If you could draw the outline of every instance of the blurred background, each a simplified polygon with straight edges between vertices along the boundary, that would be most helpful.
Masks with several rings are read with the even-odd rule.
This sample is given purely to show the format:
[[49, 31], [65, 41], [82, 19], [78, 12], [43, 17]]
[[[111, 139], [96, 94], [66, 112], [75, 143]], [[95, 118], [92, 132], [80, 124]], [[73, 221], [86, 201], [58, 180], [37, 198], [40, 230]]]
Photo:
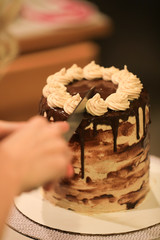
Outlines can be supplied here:
[[141, 0], [141, 1], [102, 1], [94, 0], [93, 2], [98, 5], [101, 12], [109, 15], [113, 19], [114, 29], [113, 34], [108, 38], [99, 41], [101, 48], [100, 60], [103, 65], [109, 66], [114, 65], [122, 68], [126, 64], [129, 70], [134, 73], [139, 77], [150, 94], [151, 106], [151, 117], [152, 123], [150, 127], [151, 129], [151, 153], [160, 156], [160, 85], [160, 18], [158, 1]]
[[[12, 4], [12, 8], [4, 8], [10, 17], [11, 9], [17, 11], [16, 15], [7, 26], [7, 38], [9, 43], [12, 36], [19, 45], [18, 55], [7, 67], [0, 82], [0, 119], [11, 120], [25, 120], [38, 113], [38, 105], [42, 90], [48, 76], [59, 70], [63, 67], [70, 67], [74, 62], [83, 67], [92, 60], [107, 67], [114, 66], [120, 68], [127, 64], [129, 70], [139, 77], [150, 94], [151, 102], [151, 153], [160, 157], [160, 113], [159, 109], [160, 99], [160, 35], [158, 1], [121, 1], [95, 0], [89, 1], [59, 0], [4, 0], [5, 3]], [[5, 48], [8, 50], [7, 42], [1, 34], [0, 40], [1, 46], [5, 45]], [[2, 17], [5, 14], [1, 11], [0, 13]], [[17, 6], [17, 10], [13, 9], [13, 6]]]

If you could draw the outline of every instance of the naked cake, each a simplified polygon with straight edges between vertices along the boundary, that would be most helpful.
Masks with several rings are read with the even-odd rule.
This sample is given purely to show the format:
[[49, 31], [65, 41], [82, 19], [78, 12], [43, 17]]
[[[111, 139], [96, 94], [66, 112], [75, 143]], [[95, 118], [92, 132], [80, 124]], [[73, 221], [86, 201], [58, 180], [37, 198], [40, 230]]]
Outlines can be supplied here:
[[148, 94], [144, 88], [139, 78], [128, 70], [125, 65], [123, 70], [113, 67], [105, 68], [98, 65], [93, 61], [82, 69], [75, 64], [68, 69], [63, 68], [58, 72], [48, 77], [47, 82], [43, 89], [43, 93], [40, 104], [40, 114], [52, 121], [62, 121], [67, 120], [68, 116], [72, 113], [87, 91], [93, 86], [95, 87], [93, 97], [88, 100], [84, 117], [80, 125], [70, 141], [69, 144], [74, 153], [73, 165], [75, 174], [72, 179], [64, 179], [56, 188], [48, 190], [44, 188], [44, 198], [49, 200], [52, 203], [64, 208], [83, 213], [93, 213], [110, 212], [131, 209], [141, 203], [149, 190], [149, 125], [150, 121], [149, 112], [150, 107]]

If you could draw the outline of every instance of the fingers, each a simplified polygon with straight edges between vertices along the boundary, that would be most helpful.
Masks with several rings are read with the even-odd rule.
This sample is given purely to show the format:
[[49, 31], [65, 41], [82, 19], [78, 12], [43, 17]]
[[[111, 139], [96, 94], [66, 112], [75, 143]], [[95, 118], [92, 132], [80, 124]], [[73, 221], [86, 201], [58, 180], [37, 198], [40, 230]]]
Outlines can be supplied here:
[[[54, 178], [53, 181], [50, 181], [43, 185], [43, 188], [47, 191], [48, 191], [55, 188], [56, 185], [58, 184], [55, 180]], [[66, 173], [64, 177], [66, 178], [70, 178], [73, 177], [74, 173], [74, 170], [72, 165], [70, 164], [68, 164], [66, 171]]]
[[47, 153], [48, 154], [45, 159], [45, 164], [49, 166], [48, 167], [50, 170], [50, 179], [56, 179], [60, 180], [62, 178], [67, 177], [71, 177], [73, 173], [73, 169], [72, 168], [71, 163], [73, 156], [73, 154], [68, 146], [64, 149], [62, 148], [58, 151], [53, 150], [52, 154], [49, 154], [48, 150]]
[[32, 117], [28, 122], [15, 122], [0, 121], [0, 138], [2, 138], [21, 128], [27, 124], [25, 123], [28, 123], [30, 125], [35, 126], [35, 125], [40, 127], [47, 126], [52, 129], [56, 132], [60, 134], [61, 134], [69, 130], [69, 126], [67, 122], [57, 122], [50, 124], [44, 117], [38, 116], [34, 116], [36, 117]]
[[25, 122], [14, 122], [0, 121], [0, 137], [1, 139], [7, 136], [15, 131], [19, 129], [25, 125]]
[[[40, 145], [43, 144], [43, 146], [48, 145], [48, 147], [50, 142], [52, 144], [52, 148], [57, 148], [58, 151], [61, 144], [61, 148], [62, 148], [67, 144], [62, 135], [64, 132], [68, 131], [69, 127], [68, 123], [66, 122], [60, 122], [50, 123], [43, 117], [37, 116], [29, 120], [28, 125], [28, 132], [27, 134], [33, 135], [33, 131], [36, 138], [37, 139], [35, 143]], [[61, 142], [61, 143], [58, 142], [62, 141]]]
[[64, 133], [68, 131], [69, 129], [69, 124], [66, 122], [56, 122], [51, 124], [53, 128], [54, 125], [54, 127], [59, 129], [60, 132], [61, 130], [61, 133]]
[[74, 170], [72, 165], [70, 163], [67, 167], [66, 176], [67, 178], [71, 178], [74, 174]]
[[57, 133], [61, 134], [67, 132], [69, 129], [69, 125], [68, 123], [64, 121], [65, 122], [51, 122], [53, 123], [48, 122], [46, 118], [40, 116], [36, 116], [34, 117], [33, 117], [28, 121], [30, 125], [36, 126], [39, 127], [47, 127], [51, 130], [52, 128], [54, 132]]

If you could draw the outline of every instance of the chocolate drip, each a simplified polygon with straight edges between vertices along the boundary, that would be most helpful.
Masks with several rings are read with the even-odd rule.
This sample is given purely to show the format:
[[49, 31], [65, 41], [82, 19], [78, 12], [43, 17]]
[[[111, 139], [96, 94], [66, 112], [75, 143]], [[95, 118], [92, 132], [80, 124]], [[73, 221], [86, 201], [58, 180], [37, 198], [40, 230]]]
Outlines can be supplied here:
[[[137, 139], [141, 138], [140, 137], [139, 132], [139, 114], [138, 110], [141, 106], [143, 110], [143, 130], [145, 135], [145, 126], [146, 122], [145, 117], [145, 105], [149, 106], [149, 100], [148, 93], [143, 89], [141, 93], [139, 98], [134, 100], [130, 102], [130, 108], [123, 111], [116, 111], [110, 110], [102, 116], [92, 116], [86, 112], [83, 120], [76, 132], [77, 132], [76, 136], [78, 136], [76, 141], [78, 141], [80, 145], [81, 149], [81, 176], [83, 179], [85, 174], [84, 169], [84, 137], [87, 138], [87, 134], [90, 134], [90, 130], [86, 133], [85, 127], [92, 123], [93, 123], [93, 131], [92, 135], [93, 137], [97, 135], [97, 125], [100, 124], [110, 125], [112, 129], [114, 146], [113, 149], [115, 153], [117, 150], [117, 139], [119, 123], [119, 119], [123, 119], [121, 120], [126, 122], [129, 116], [135, 116], [136, 120], [136, 131]], [[83, 97], [88, 89], [95, 85], [95, 93], [100, 93], [101, 97], [104, 99], [112, 93], [116, 92], [117, 86], [110, 81], [104, 81], [100, 79], [96, 80], [88, 81], [89, 80], [76, 81], [66, 87], [68, 91], [71, 95], [75, 95], [76, 93], [80, 93], [81, 97]], [[54, 118], [54, 121], [64, 121], [68, 119], [68, 114], [61, 108], [50, 108], [47, 103], [47, 99], [42, 96], [40, 104], [40, 109], [39, 109], [41, 116], [46, 111], [48, 120], [49, 120], [51, 116]]]
[[93, 121], [93, 136], [96, 136], [97, 134], [97, 125], [96, 121]]
[[115, 119], [111, 121], [111, 125], [113, 134], [113, 138], [114, 148], [113, 149], [115, 153], [117, 150], [117, 138], [118, 132], [119, 120], [120, 119], [116, 118]]
[[84, 131], [82, 130], [79, 135], [80, 140], [81, 154], [81, 178], [84, 179]]
[[144, 118], [146, 118], [145, 113], [145, 105], [142, 106], [143, 114], [143, 134], [146, 135], [146, 129], [145, 131], [146, 127], [146, 125], [145, 127], [146, 123], [146, 119]]
[[137, 139], [140, 139], [139, 130], [139, 117], [138, 106], [137, 106], [135, 111], [136, 123], [136, 131]]

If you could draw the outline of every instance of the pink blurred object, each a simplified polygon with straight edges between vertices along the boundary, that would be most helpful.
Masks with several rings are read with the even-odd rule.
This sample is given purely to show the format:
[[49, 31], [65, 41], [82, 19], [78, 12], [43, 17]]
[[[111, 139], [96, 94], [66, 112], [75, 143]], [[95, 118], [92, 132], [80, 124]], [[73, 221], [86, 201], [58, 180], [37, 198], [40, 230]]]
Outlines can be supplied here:
[[78, 0], [23, 0], [21, 9], [20, 14], [16, 20], [10, 26], [8, 30], [14, 37], [18, 40], [21, 52], [26, 52], [31, 51], [40, 50], [52, 47], [57, 47], [78, 42], [95, 38], [99, 38], [108, 35], [112, 32], [112, 20], [107, 16], [101, 13], [95, 5], [86, 1]]
[[81, 21], [85, 21], [89, 20], [89, 18], [96, 14], [96, 10], [95, 6], [83, 1], [63, 0], [59, 1], [55, 0], [47, 0], [44, 2], [43, 0], [43, 4], [38, 4], [42, 2], [42, 1], [36, 2], [38, 1], [31, 1], [33, 2], [28, 1], [23, 4], [21, 13], [23, 18], [27, 19], [31, 21], [39, 22], [43, 23], [60, 24], [58, 23], [64, 24], [77, 23]]

